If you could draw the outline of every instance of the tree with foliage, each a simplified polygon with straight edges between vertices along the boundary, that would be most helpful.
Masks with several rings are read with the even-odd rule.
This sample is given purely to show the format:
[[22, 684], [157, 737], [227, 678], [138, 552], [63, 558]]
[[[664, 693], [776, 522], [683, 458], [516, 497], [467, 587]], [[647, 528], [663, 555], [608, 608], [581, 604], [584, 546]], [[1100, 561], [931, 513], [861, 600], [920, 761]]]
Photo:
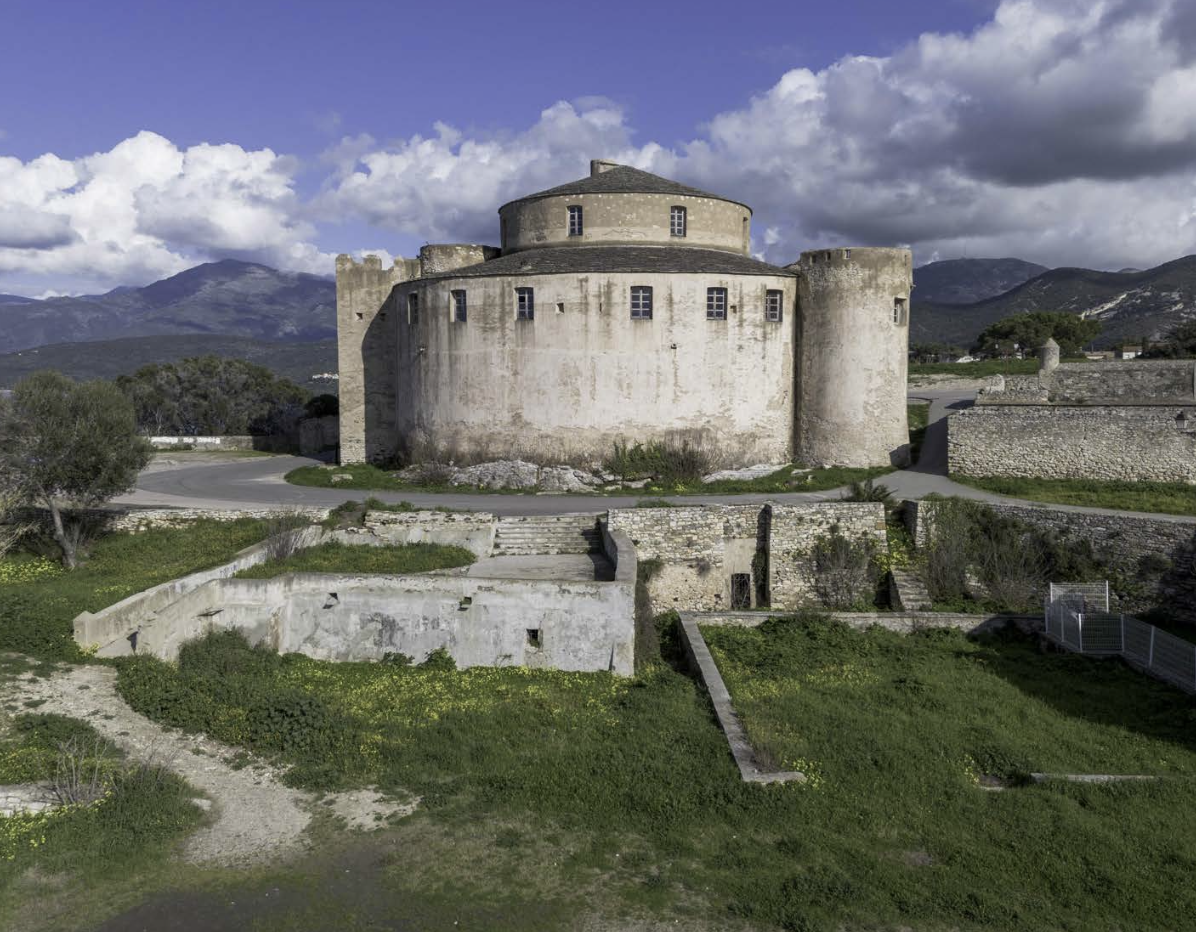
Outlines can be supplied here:
[[938, 363], [944, 356], [953, 359], [965, 354], [961, 348], [953, 345], [940, 342], [926, 342], [911, 345], [910, 354], [913, 361], [920, 364], [929, 363]]
[[1169, 332], [1166, 341], [1158, 343], [1152, 343], [1148, 349], [1144, 342], [1143, 356], [1154, 358], [1191, 358], [1196, 357], [1196, 320], [1188, 320], [1177, 325]]
[[117, 384], [133, 404], [139, 429], [153, 435], [265, 435], [286, 432], [302, 415], [307, 393], [289, 380], [275, 376], [269, 369], [240, 359], [209, 356], [184, 359], [176, 363], [144, 366], [132, 375], [118, 377]]
[[1087, 320], [1076, 315], [1064, 312], [1030, 312], [1012, 316], [993, 323], [980, 334], [974, 347], [977, 351], [992, 355], [1011, 355], [1015, 348], [1032, 354], [1051, 337], [1059, 344], [1062, 356], [1072, 356], [1080, 354], [1084, 346], [1089, 343], [1100, 333], [1102, 326], [1099, 321]]
[[19, 383], [0, 414], [0, 475], [13, 476], [24, 502], [44, 506], [51, 515], [54, 541], [61, 547], [63, 563], [71, 569], [78, 565], [78, 547], [83, 525], [81, 518], [72, 520], [66, 505], [93, 507], [133, 488], [138, 474], [150, 461], [151, 449], [138, 434], [132, 403], [111, 383], [101, 381], [77, 383], [55, 372], [44, 371], [33, 374]]

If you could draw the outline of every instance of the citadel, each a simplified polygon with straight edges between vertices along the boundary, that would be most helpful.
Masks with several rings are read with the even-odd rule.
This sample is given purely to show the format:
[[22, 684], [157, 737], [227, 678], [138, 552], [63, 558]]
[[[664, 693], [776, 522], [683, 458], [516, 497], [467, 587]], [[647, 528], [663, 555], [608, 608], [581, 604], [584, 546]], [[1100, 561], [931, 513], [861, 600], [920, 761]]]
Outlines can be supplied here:
[[700, 447], [721, 467], [771, 462], [853, 466], [905, 465], [909, 456], [906, 398], [911, 252], [894, 248], [839, 248], [810, 251], [783, 268], [750, 256], [751, 207], [626, 166], [595, 159], [588, 177], [511, 201], [500, 208], [500, 247], [470, 244], [425, 245], [415, 259], [398, 259], [387, 269], [377, 257], [336, 259], [341, 458], [345, 464], [403, 459], [467, 462], [512, 458], [584, 464], [602, 460], [617, 443], [656, 442]]

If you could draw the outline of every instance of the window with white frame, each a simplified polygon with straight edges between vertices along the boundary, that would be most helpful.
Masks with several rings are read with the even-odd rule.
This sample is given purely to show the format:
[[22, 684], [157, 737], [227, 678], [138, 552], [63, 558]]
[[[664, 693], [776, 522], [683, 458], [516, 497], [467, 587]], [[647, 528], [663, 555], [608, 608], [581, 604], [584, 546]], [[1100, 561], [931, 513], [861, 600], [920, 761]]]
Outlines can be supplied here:
[[567, 207], [568, 215], [568, 236], [581, 236], [583, 232], [583, 207], [575, 205]]
[[907, 308], [907, 299], [898, 297], [894, 299], [893, 314], [893, 323], [900, 326], [905, 324], [907, 320], [906, 312]]
[[453, 290], [451, 293], [452, 315], [452, 321], [455, 323], [465, 323], [467, 320], [467, 299], [465, 290]]
[[522, 320], [534, 320], [534, 289], [530, 287], [520, 287], [516, 289], [516, 299], [517, 319]]
[[676, 237], [685, 237], [687, 224], [687, 211], [685, 207], [681, 206], [673, 206], [670, 210], [670, 235]]
[[418, 323], [419, 307], [419, 297], [418, 293], [410, 293], [407, 297], [408, 323], [411, 325]]
[[707, 304], [706, 313], [707, 319], [716, 320], [725, 320], [727, 305], [727, 289], [722, 287], [712, 287], [707, 289]]
[[632, 286], [630, 290], [630, 315], [632, 320], [652, 320], [652, 286]]
[[779, 290], [767, 290], [765, 304], [765, 320], [771, 322], [782, 322], [782, 312], [783, 292]]

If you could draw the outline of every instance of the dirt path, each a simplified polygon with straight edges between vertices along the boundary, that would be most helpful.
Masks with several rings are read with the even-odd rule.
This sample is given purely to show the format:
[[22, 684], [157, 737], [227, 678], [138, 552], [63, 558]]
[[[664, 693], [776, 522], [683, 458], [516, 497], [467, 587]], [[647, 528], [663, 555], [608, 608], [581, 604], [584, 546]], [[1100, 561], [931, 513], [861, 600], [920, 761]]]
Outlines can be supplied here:
[[[270, 860], [298, 853], [305, 847], [304, 834], [317, 801], [315, 795], [283, 785], [280, 771], [255, 758], [234, 767], [229, 762], [238, 751], [205, 737], [163, 728], [132, 710], [115, 691], [116, 672], [108, 667], [91, 665], [66, 668], [45, 679], [27, 673], [0, 683], [0, 702], [11, 702], [19, 707], [28, 700], [45, 700], [37, 709], [86, 721], [133, 760], [159, 762], [205, 795], [200, 805], [211, 809], [212, 820], [186, 841], [184, 856], [189, 862], [231, 864]], [[375, 828], [381, 819], [413, 812], [416, 804], [394, 802], [369, 789], [337, 794], [324, 809], [342, 817], [350, 828]]]

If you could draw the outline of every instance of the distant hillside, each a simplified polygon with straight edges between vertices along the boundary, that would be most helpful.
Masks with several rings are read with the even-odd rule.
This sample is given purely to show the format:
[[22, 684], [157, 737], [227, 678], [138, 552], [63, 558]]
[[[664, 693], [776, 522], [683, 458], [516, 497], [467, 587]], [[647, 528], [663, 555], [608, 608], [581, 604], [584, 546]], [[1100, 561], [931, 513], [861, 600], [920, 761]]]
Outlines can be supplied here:
[[337, 354], [335, 340], [301, 343], [297, 342], [283, 343], [261, 341], [238, 337], [208, 336], [168, 336], [164, 337], [137, 337], [108, 341], [52, 344], [0, 356], [0, 389], [11, 388], [26, 375], [41, 369], [52, 369], [81, 380], [96, 378], [110, 379], [122, 374], [129, 374], [146, 364], [171, 362], [183, 358], [208, 354], [245, 359], [264, 366], [315, 393], [337, 393], [336, 380], [312, 380], [312, 375], [337, 371]]
[[1065, 311], [1101, 321], [1104, 329], [1094, 345], [1106, 347], [1124, 339], [1162, 339], [1176, 324], [1196, 316], [1196, 256], [1189, 256], [1140, 272], [1104, 272], [1074, 268], [1049, 270], [1003, 294], [964, 306], [928, 301], [915, 289], [911, 314], [911, 342], [942, 341], [968, 347], [988, 324], [1014, 314], [1032, 311]]
[[969, 304], [1002, 294], [1047, 271], [1047, 267], [1015, 258], [998, 259], [954, 259], [930, 263], [914, 270], [914, 300], [940, 304]]
[[276, 270], [262, 265], [230, 259], [198, 266], [142, 288], [121, 287], [103, 295], [55, 298], [40, 301], [14, 296], [0, 297], [0, 353], [53, 343], [105, 340], [139, 336], [195, 335], [233, 336], [272, 341], [315, 341], [335, 338], [335, 282], [330, 278]]

